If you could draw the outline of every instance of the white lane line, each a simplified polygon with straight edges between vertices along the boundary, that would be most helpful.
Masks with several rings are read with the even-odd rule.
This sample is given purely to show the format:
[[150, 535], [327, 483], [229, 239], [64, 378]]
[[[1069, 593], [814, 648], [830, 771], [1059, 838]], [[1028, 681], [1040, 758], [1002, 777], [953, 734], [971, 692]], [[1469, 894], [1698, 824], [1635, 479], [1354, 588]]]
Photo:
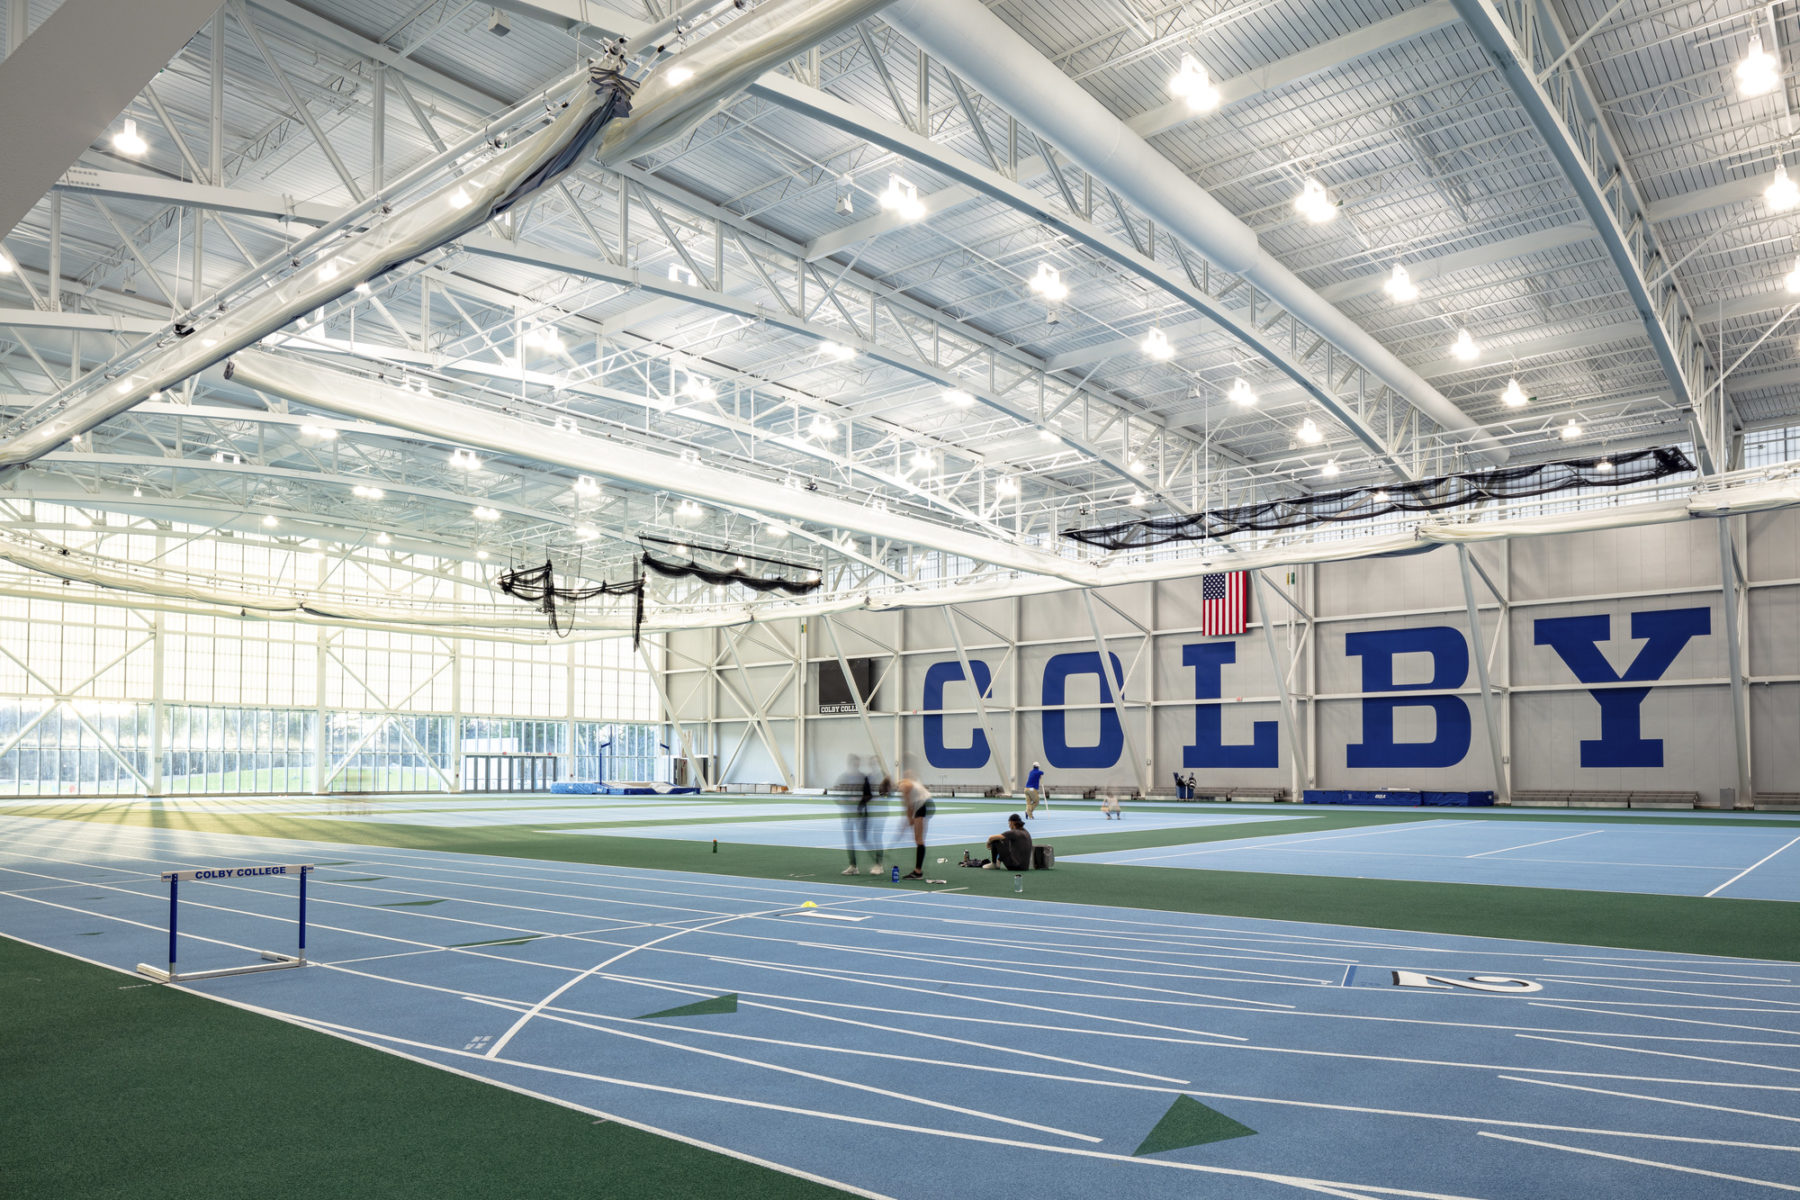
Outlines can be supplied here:
[[1737, 1108], [1615, 1090], [1596, 1088], [1519, 1076], [1501, 1075], [1503, 1080], [1622, 1098], [1626, 1098], [1726, 1113], [1800, 1123], [1800, 1117]]
[[[1332, 840], [1340, 840], [1437, 827], [1447, 823], [1440, 819], [1420, 822], [1399, 822], [1376, 829], [1345, 833], [1322, 834], [1317, 836], [1279, 835], [1238, 839], [1200, 849], [1193, 842], [1175, 852], [1137, 857], [1125, 857], [1133, 852], [1126, 851], [1104, 860], [1111, 865], [1132, 865], [1170, 858], [1219, 853], [1244, 849], [1278, 850], [1308, 843]], [[1280, 844], [1274, 844], [1273, 837], [1283, 838]]]
[[1800, 837], [1796, 837], [1712, 890], [1705, 894], [1705, 898], [1710, 898], [1774, 858], [1790, 847], [1800, 842]]
[[[542, 1019], [625, 1039], [805, 1079], [818, 1083], [855, 1090], [970, 1117], [978, 1118], [1090, 1144], [1100, 1144], [1104, 1138], [927, 1098], [907, 1093], [684, 1043], [674, 1040], [612, 1027], [552, 1012], [540, 1014]], [[517, 1013], [526, 1009], [522, 1002], [477, 1001], [482, 1004]], [[500, 1059], [501, 1063], [514, 1064], [524, 1060]]]
[[1791, 1192], [1800, 1192], [1800, 1186], [1651, 1160], [1495, 1133], [1483, 1130], [1476, 1136], [1563, 1151], [1620, 1162], [1652, 1167], [1734, 1182], [1739, 1182]]
[[[1800, 1074], [1800, 1068], [1679, 1053], [1640, 1047], [1630, 1047], [1578, 1041], [1570, 1039], [1528, 1034], [1518, 1034], [1514, 1036], [1529, 1040], [1553, 1042], [1562, 1044], [1657, 1056], [1722, 1065], [1738, 1066], [1751, 1069], [1796, 1074]], [[1573, 1072], [1556, 1072], [1564, 1075]]]
[[1497, 854], [1506, 853], [1517, 850], [1596, 835], [1602, 830], [1594, 830], [1567, 836], [1547, 839], [1517, 846], [1505, 847], [1465, 856], [1467, 858], [1477, 858]]

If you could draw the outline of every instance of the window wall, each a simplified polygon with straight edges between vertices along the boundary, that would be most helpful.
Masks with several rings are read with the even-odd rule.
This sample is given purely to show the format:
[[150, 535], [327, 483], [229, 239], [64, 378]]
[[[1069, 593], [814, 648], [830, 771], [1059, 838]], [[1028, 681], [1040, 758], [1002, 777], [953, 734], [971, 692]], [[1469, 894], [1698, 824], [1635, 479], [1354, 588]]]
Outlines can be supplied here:
[[[481, 751], [556, 754], [558, 778], [668, 779], [671, 768], [649, 671], [661, 651], [649, 643], [640, 655], [626, 638], [598, 641], [532, 640], [510, 630], [492, 640], [190, 612], [190, 605], [71, 585], [0, 563], [0, 796], [446, 791], [457, 787], [464, 755]], [[221, 586], [317, 588], [321, 583], [381, 593], [373, 600], [493, 605], [487, 565], [357, 550], [328, 557], [310, 544], [198, 539], [109, 516], [34, 504], [28, 514], [0, 501], [0, 516], [60, 525], [63, 542], [101, 558], [205, 575]]]

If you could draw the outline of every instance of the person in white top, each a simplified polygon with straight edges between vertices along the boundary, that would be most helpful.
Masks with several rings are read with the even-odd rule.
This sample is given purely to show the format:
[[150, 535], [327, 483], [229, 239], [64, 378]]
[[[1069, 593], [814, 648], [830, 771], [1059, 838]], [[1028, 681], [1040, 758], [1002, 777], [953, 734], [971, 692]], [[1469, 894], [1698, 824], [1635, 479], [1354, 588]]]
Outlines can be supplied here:
[[902, 766], [898, 790], [903, 812], [902, 821], [911, 827], [916, 847], [915, 869], [903, 878], [922, 879], [926, 850], [926, 833], [929, 820], [934, 811], [931, 794], [915, 777], [908, 767]]

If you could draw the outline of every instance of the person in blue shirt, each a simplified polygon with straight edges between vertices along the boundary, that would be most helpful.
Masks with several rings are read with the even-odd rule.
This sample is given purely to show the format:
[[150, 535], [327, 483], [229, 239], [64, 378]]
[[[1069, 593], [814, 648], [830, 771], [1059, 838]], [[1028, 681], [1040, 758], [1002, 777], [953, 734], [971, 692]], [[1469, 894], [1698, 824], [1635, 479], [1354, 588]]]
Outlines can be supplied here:
[[1034, 761], [1026, 781], [1025, 795], [1027, 803], [1025, 817], [1028, 821], [1033, 816], [1035, 809], [1042, 800], [1041, 786], [1044, 773], [1040, 764]]

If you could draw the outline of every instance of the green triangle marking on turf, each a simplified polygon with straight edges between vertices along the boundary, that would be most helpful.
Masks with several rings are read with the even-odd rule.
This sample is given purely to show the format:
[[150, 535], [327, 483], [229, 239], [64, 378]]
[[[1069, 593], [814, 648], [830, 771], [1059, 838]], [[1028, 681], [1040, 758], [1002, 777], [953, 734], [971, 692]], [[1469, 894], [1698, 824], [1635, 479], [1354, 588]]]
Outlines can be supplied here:
[[666, 1010], [644, 1015], [635, 1019], [644, 1020], [690, 1016], [715, 1015], [735, 1013], [737, 1009], [737, 994], [733, 993]]
[[1180, 1095], [1133, 1154], [1138, 1156], [1185, 1148], [1255, 1134], [1253, 1130], [1190, 1097]]
[[381, 907], [403, 907], [426, 906], [435, 905], [444, 901], [440, 898], [416, 900], [397, 902], [390, 902], [379, 905]]

